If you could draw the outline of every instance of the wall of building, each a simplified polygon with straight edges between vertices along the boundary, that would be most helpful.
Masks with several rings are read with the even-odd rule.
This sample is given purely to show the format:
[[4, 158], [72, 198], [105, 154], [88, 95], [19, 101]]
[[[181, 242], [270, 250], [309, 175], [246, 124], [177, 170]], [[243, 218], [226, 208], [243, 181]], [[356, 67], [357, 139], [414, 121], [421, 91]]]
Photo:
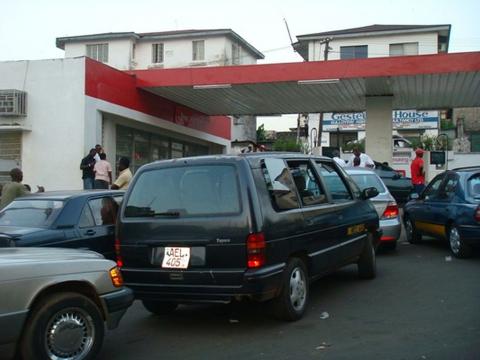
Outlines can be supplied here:
[[98, 41], [85, 43], [75, 42], [65, 44], [65, 58], [70, 58], [75, 57], [86, 56], [86, 46], [90, 44], [97, 44], [108, 43], [108, 65], [121, 70], [129, 70], [134, 69], [131, 67], [132, 49], [133, 41], [130, 39], [120, 39], [118, 40]]
[[30, 184], [33, 190], [38, 185], [44, 185], [47, 190], [73, 189], [78, 188], [79, 170], [80, 161], [84, 156], [84, 91], [85, 65], [84, 59], [65, 59], [34, 61], [0, 62], [0, 88], [22, 90], [27, 92], [27, 116], [16, 120], [31, 131], [22, 132], [21, 166], [24, 173], [24, 183]]
[[[364, 37], [333, 40], [329, 43], [331, 48], [328, 55], [328, 60], [333, 60], [340, 59], [340, 47], [345, 46], [357, 46], [368, 45], [368, 57], [389, 57], [389, 45], [402, 43], [417, 42], [419, 43], [418, 50], [418, 55], [433, 54], [438, 53], [438, 37], [437, 33], [417, 33], [415, 34], [395, 35], [368, 37]], [[324, 60], [324, 45], [320, 45], [320, 41], [311, 41], [309, 44], [309, 61], [313, 61]]]
[[[136, 69], [145, 69], [153, 67], [167, 68], [197, 66], [221, 66], [230, 65], [232, 60], [231, 47], [231, 40], [225, 37], [207, 37], [205, 38], [175, 39], [174, 40], [144, 41], [138, 41], [136, 45], [136, 52], [135, 57]], [[192, 56], [193, 52], [192, 47], [192, 42], [196, 40], [205, 40], [205, 59], [200, 61], [193, 61]], [[152, 43], [164, 43], [164, 63], [156, 65], [152, 64]], [[241, 50], [241, 64], [251, 64], [256, 62], [256, 59], [243, 49]]]

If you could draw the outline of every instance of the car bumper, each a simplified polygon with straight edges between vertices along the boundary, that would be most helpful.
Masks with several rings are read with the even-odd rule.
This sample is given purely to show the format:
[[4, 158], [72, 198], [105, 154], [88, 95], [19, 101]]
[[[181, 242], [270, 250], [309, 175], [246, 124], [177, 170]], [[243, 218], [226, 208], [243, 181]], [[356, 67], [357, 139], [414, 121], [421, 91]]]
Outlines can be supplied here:
[[382, 231], [382, 235], [380, 238], [380, 243], [389, 242], [395, 242], [399, 239], [401, 232], [401, 223], [399, 218], [397, 217], [398, 218], [390, 219], [380, 220], [379, 224]]
[[474, 246], [480, 246], [480, 225], [464, 225], [458, 227], [459, 232], [462, 239], [464, 241], [468, 244]]
[[[144, 271], [137, 269], [122, 268], [122, 272], [126, 285], [133, 289], [136, 299], [166, 301], [180, 303], [228, 303], [235, 299], [248, 298], [257, 301], [264, 301], [275, 297], [280, 291], [283, 273], [286, 265], [282, 263], [257, 269], [241, 270], [216, 270], [189, 271], [184, 273], [178, 272], [173, 273], [162, 270], [155, 271], [149, 270]], [[159, 275], [164, 275], [169, 272], [171, 279], [178, 279], [166, 282], [153, 282], [152, 279]], [[197, 280], [207, 272], [212, 281], [208, 284]], [[229, 276], [237, 281], [228, 281]]]
[[132, 304], [134, 299], [134, 295], [132, 290], [128, 288], [124, 288], [120, 290], [100, 296], [104, 306], [106, 317], [106, 321], [108, 329], [113, 329], [117, 327], [121, 319], [127, 310]]

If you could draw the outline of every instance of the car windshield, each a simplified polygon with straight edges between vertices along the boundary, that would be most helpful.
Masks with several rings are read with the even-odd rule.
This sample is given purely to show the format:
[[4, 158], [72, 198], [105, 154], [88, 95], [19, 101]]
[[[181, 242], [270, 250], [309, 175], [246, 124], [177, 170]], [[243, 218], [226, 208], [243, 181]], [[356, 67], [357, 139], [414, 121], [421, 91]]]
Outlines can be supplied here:
[[36, 227], [49, 227], [55, 220], [63, 207], [64, 203], [62, 201], [52, 200], [15, 200], [0, 212], [0, 226]]
[[467, 186], [469, 195], [474, 198], [480, 200], [480, 174], [476, 174], [474, 175], [468, 179]]
[[350, 174], [350, 175], [358, 186], [359, 186], [362, 191], [366, 188], [371, 187], [375, 187], [378, 191], [379, 193], [383, 193], [386, 191], [384, 186], [381, 180], [374, 174]]

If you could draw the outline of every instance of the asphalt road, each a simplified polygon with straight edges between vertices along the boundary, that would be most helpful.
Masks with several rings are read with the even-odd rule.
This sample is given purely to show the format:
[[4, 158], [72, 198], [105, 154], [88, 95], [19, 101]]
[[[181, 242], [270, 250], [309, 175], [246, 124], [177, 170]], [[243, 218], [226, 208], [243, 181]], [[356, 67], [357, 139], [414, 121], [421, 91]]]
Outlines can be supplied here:
[[446, 244], [432, 240], [419, 245], [411, 245], [401, 242], [396, 252], [380, 253], [377, 258], [378, 276], [373, 280], [358, 280], [356, 266], [347, 267], [312, 284], [309, 308], [304, 318], [297, 322], [287, 323], [273, 319], [265, 306], [250, 303], [225, 306], [181, 306], [174, 314], [164, 317], [153, 316], [145, 310], [139, 302], [135, 302], [122, 321], [119, 328], [107, 333], [100, 359], [277, 359], [480, 359], [480, 253], [470, 260], [461, 260], [451, 257]]

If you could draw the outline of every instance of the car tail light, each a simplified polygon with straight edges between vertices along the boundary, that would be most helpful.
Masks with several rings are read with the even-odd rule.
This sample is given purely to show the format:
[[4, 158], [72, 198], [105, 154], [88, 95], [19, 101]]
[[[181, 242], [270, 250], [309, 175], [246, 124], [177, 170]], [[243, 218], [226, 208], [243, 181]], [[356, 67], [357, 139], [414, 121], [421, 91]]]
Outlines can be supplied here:
[[380, 241], [394, 241], [395, 239], [395, 237], [389, 236], [381, 236]]
[[258, 268], [266, 264], [266, 259], [265, 252], [266, 248], [266, 244], [264, 234], [260, 232], [261, 233], [253, 233], [248, 235], [247, 240], [247, 264], [248, 268]]
[[390, 219], [395, 218], [399, 215], [399, 211], [398, 206], [395, 202], [390, 202], [387, 206], [381, 218], [382, 219]]
[[120, 250], [120, 240], [117, 238], [116, 238], [114, 243], [114, 247], [116, 258], [117, 265], [119, 268], [123, 267], [123, 261]]
[[112, 282], [115, 287], [119, 287], [123, 286], [123, 278], [120, 269], [117, 267], [113, 267], [115, 268], [110, 269], [109, 273]]
[[478, 222], [480, 222], [480, 206], [478, 206], [476, 210], [474, 215], [474, 219]]

